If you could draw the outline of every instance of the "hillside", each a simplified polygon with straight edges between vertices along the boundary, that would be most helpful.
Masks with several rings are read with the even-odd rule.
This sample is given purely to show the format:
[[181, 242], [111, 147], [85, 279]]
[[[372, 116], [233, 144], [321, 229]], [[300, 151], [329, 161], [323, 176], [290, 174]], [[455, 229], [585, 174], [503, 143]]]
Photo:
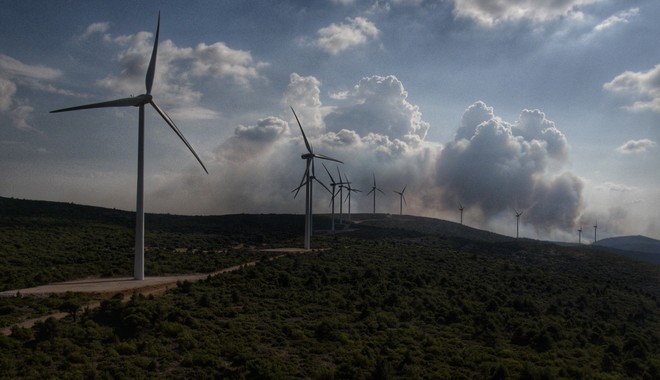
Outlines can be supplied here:
[[[564, 247], [541, 242], [514, 239], [470, 231], [467, 227], [426, 218], [362, 215], [343, 234], [314, 236], [313, 245], [324, 248], [321, 252], [287, 256], [194, 283], [184, 282], [160, 297], [135, 296], [123, 303], [120, 296], [102, 302], [98, 309], [74, 313], [81, 304], [77, 295], [43, 299], [0, 298], [0, 315], [52, 308], [71, 311], [71, 318], [41, 322], [31, 329], [14, 328], [10, 337], [0, 336], [0, 378], [123, 378], [148, 377], [171, 378], [358, 378], [510, 378], [519, 379], [582, 378], [660, 378], [660, 268], [587, 247]], [[250, 246], [301, 245], [302, 216], [246, 215], [215, 217], [184, 217], [157, 215], [151, 218], [150, 246], [160, 248], [146, 260], [153, 268], [190, 268], [193, 262], [208, 268], [253, 257]], [[56, 232], [66, 234], [63, 245], [76, 252], [77, 261], [109, 245], [108, 258], [121, 252], [109, 239], [129, 233], [131, 213], [62, 204], [25, 203], [31, 211], [20, 212], [22, 201], [2, 200], [15, 210], [10, 217], [3, 214], [1, 227], [27, 250], [36, 241], [49, 241]], [[104, 266], [89, 262], [58, 262], [59, 271], [66, 272], [68, 267], [87, 268], [90, 274]], [[90, 240], [88, 235], [74, 233], [82, 228], [92, 234], [107, 229], [107, 235]], [[9, 270], [6, 259], [19, 260], [10, 252], [2, 251], [2, 270]], [[319, 216], [314, 224], [320, 229], [328, 220]], [[58, 244], [48, 252], [61, 258]], [[58, 218], [58, 207], [71, 209]], [[130, 238], [124, 245], [130, 257]], [[186, 252], [176, 251], [175, 247], [188, 247]], [[205, 253], [194, 247], [209, 246]], [[30, 241], [20, 236], [29, 231]], [[86, 249], [76, 248], [85, 241]]]
[[637, 252], [653, 254], [660, 256], [660, 240], [658, 240], [639, 235], [635, 236], [631, 236], [615, 237], [603, 239], [597, 242], [595, 245], [604, 247]]

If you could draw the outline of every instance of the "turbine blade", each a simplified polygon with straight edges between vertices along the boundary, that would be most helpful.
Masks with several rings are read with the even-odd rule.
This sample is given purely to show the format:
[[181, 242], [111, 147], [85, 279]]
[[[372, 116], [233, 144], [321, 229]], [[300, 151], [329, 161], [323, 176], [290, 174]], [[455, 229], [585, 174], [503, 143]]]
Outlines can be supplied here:
[[295, 192], [294, 196], [294, 200], [297, 197], [298, 193], [304, 184], [306, 184], [306, 180], [308, 176], [309, 170], [309, 161], [307, 161], [306, 169], [304, 173], [299, 186], [293, 190], [291, 191], [294, 192]]
[[325, 165], [322, 163], [323, 166], [325, 170], [329, 176], [331, 180], [331, 181], [334, 185], [335, 182], [334, 179]]
[[330, 193], [332, 194], [331, 190], [322, 182], [317, 178], [315, 177], [312, 179], [315, 180], [317, 182]]
[[72, 107], [50, 111], [50, 113], [55, 113], [86, 109], [100, 108], [115, 107], [120, 107], [137, 106], [144, 103], [145, 99], [141, 96], [125, 98], [102, 102], [84, 105]]
[[406, 184], [403, 189], [401, 193], [403, 194], [405, 191], [407, 187], [407, 184]]
[[151, 100], [150, 103], [172, 129], [186, 145], [200, 164], [206, 173], [209, 174], [207, 169], [197, 154], [169, 116], [157, 105]]
[[292, 106], [290, 106], [293, 113], [295, 117], [300, 129], [308, 152], [313, 154], [313, 151], [307, 139], [303, 129], [299, 120]]
[[371, 194], [373, 191], [374, 193], [375, 188], [372, 188], [371, 191], [370, 191], [366, 194], [367, 196]]
[[376, 188], [376, 184], [375, 173], [372, 173], [373, 177], [373, 182], [374, 186], [372, 187]]
[[151, 94], [155, 73], [156, 60], [157, 54], [157, 50], [159, 37], [160, 19], [160, 11], [158, 14], [157, 28], [152, 53], [149, 64], [145, 80], [146, 90], [146, 94]]
[[343, 164], [343, 162], [339, 160], [333, 158], [320, 154], [316, 154], [312, 153], [312, 155], [316, 158], [338, 162]]
[[376, 190], [377, 190], [383, 194], [385, 194], [382, 190], [377, 188]]
[[404, 195], [402, 193], [402, 198], [404, 202], [404, 204], [408, 205], [407, 204], [407, 202]]

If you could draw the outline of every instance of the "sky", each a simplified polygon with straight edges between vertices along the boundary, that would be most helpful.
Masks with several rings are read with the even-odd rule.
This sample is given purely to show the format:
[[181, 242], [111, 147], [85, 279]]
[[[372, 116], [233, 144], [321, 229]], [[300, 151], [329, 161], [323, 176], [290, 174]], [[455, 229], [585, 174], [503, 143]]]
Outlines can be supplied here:
[[[290, 107], [294, 108], [315, 151], [345, 162], [324, 162], [336, 178], [337, 169], [362, 193], [352, 193], [351, 212], [371, 212], [373, 199], [365, 195], [378, 181], [377, 213], [399, 212], [399, 192], [406, 186], [404, 213], [459, 221], [461, 204], [465, 224], [515, 237], [515, 210], [521, 211], [520, 236], [549, 240], [576, 241], [579, 227], [585, 243], [593, 240], [594, 225], [598, 224], [598, 238], [642, 234], [660, 240], [660, 50], [658, 46], [660, 3], [656, 0], [497, 0], [459, 0], [194, 1], [72, 1], [50, 2], [27, 0], [0, 3], [0, 196], [76, 203], [129, 210], [135, 210], [138, 111], [133, 108], [109, 108], [50, 114], [51, 110], [142, 94], [159, 12], [161, 24], [153, 100], [169, 114], [208, 168], [208, 176], [188, 149], [153, 109], [146, 109], [145, 208], [147, 212], [199, 215], [246, 213], [304, 213], [304, 195], [292, 196], [305, 171], [305, 146]], [[330, 195], [318, 185], [314, 187], [314, 212], [329, 212]], [[316, 176], [327, 184], [330, 180], [317, 159]]]

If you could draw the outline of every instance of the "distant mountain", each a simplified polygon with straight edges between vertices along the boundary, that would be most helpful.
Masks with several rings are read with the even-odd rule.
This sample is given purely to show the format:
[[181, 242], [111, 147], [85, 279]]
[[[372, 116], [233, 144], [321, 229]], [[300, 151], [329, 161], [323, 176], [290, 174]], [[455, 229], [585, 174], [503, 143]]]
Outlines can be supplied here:
[[624, 256], [658, 264], [660, 264], [660, 240], [653, 239], [645, 236], [638, 235], [636, 236], [626, 236], [603, 239], [594, 244], [594, 246], [604, 248], [613, 252]]
[[628, 236], [608, 238], [598, 241], [595, 245], [624, 250], [657, 254], [660, 256], [660, 240], [653, 239], [645, 236], [638, 235], [636, 236]]

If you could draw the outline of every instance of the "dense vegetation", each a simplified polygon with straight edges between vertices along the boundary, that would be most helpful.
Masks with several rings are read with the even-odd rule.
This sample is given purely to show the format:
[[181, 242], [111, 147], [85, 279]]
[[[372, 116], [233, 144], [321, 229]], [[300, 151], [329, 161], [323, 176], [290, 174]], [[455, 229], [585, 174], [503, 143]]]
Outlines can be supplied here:
[[[31, 329], [14, 328], [10, 337], [0, 336], [0, 376], [40, 378], [123, 378], [148, 377], [171, 378], [466, 378], [520, 379], [583, 378], [609, 379], [628, 378], [660, 379], [660, 267], [594, 251], [525, 241], [486, 242], [435, 236], [399, 228], [380, 228], [373, 226], [359, 227], [351, 233], [315, 238], [316, 243], [329, 248], [321, 252], [288, 256], [195, 283], [183, 282], [162, 297], [135, 296], [123, 303], [120, 296], [102, 302], [101, 306], [62, 320], [49, 319]], [[58, 308], [73, 311], [70, 300], [61, 300]], [[182, 234], [198, 234], [196, 228]]]
[[[3, 274], [0, 278], [0, 291], [92, 276], [114, 277], [132, 275], [134, 253], [134, 213], [116, 210], [51, 202], [17, 200], [0, 197], [0, 266]], [[260, 257], [258, 253], [234, 248], [246, 245], [256, 245], [262, 247], [274, 247], [301, 243], [295, 241], [299, 236], [295, 233], [303, 223], [302, 215], [262, 215], [258, 217], [243, 215], [197, 217], [153, 214], [146, 214], [145, 246], [146, 252], [145, 271], [147, 276], [198, 272], [205, 273]]]

